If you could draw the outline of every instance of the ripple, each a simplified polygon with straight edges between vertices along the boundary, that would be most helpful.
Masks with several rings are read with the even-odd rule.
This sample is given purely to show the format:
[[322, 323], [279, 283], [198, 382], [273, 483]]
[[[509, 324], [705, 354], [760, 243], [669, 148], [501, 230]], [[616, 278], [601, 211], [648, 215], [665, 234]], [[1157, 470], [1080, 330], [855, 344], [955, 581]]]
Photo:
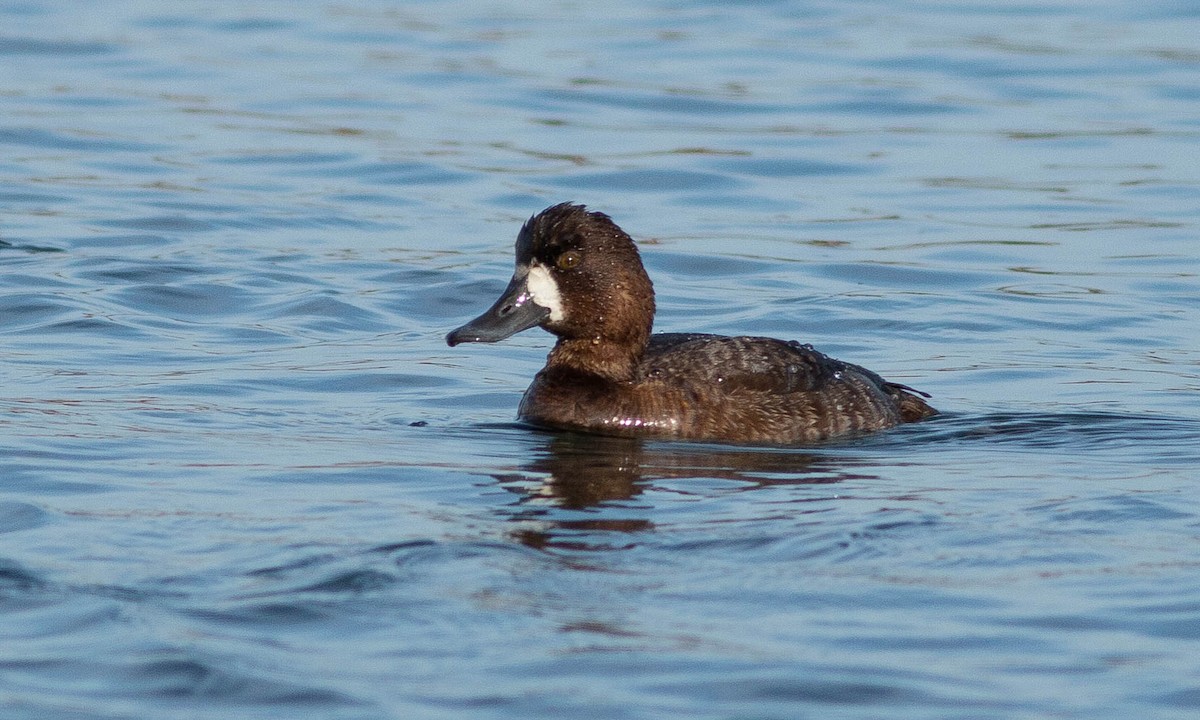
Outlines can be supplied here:
[[164, 149], [163, 145], [125, 140], [95, 138], [33, 128], [0, 128], [0, 145], [14, 145], [56, 150], [66, 150], [99, 152], [108, 151], [149, 152]]
[[121, 679], [127, 693], [164, 700], [184, 699], [260, 706], [313, 708], [360, 705], [360, 702], [341, 693], [295, 679], [273, 678], [270, 674], [198, 657], [184, 650], [160, 651], [159, 657], [124, 666], [111, 668]]
[[948, 417], [920, 427], [919, 431], [928, 442], [965, 441], [1014, 445], [1040, 449], [1059, 448], [1074, 448], [1079, 451], [1104, 448], [1116, 450], [1133, 449], [1148, 445], [1158, 448], [1157, 458], [1182, 462], [1197, 458], [1200, 445], [1200, 420], [1179, 417], [1091, 413], [1040, 414], [1019, 415], [1003, 413], [975, 416]]
[[408, 373], [385, 373], [361, 371], [350, 373], [342, 373], [330, 371], [308, 371], [300, 374], [294, 373], [285, 380], [267, 381], [251, 381], [256, 385], [314, 393], [385, 393], [401, 391], [410, 392], [424, 392], [430, 389], [455, 385], [453, 381], [442, 377], [421, 375]]
[[353, 178], [360, 182], [370, 184], [407, 186], [412, 185], [433, 185], [461, 183], [472, 179], [474, 175], [444, 166], [421, 162], [399, 162], [375, 162], [332, 165], [326, 168], [304, 171], [304, 175], [311, 176]]
[[541, 106], [547, 109], [578, 105], [596, 105], [604, 107], [688, 115], [733, 115], [777, 113], [789, 109], [784, 105], [746, 100], [729, 100], [678, 93], [642, 92], [627, 89], [619, 92], [587, 88], [568, 90], [548, 90], [537, 93], [537, 97], [543, 100]]
[[856, 174], [862, 174], [874, 171], [870, 166], [844, 163], [834, 163], [803, 159], [769, 158], [758, 157], [729, 159], [712, 162], [710, 166], [732, 173], [767, 178], [783, 178]]
[[111, 261], [120, 266], [95, 269], [83, 269], [78, 272], [78, 277], [103, 283], [166, 284], [189, 280], [198, 277], [211, 274], [212, 270], [194, 264], [172, 263], [153, 261], [133, 261], [123, 259]]
[[215, 158], [214, 161], [220, 163], [270, 166], [275, 165], [289, 166], [304, 165], [322, 165], [338, 163], [344, 164], [356, 159], [356, 155], [349, 153], [314, 153], [292, 152], [275, 152], [273, 153], [254, 153]]
[[253, 307], [253, 295], [235, 286], [213, 283], [183, 283], [175, 285], [137, 285], [115, 293], [111, 296], [127, 307], [141, 312], [172, 319], [188, 318], [193, 319], [209, 319], [219, 316], [236, 315]]
[[181, 215], [167, 215], [96, 221], [99, 225], [140, 231], [164, 233], [188, 233], [207, 232], [221, 227], [219, 223]]
[[5, 533], [31, 529], [44, 525], [48, 519], [47, 513], [39, 507], [28, 503], [0, 501], [0, 533]]
[[0, 55], [16, 56], [29, 55], [62, 56], [90, 56], [108, 54], [116, 51], [117, 46], [100, 42], [58, 40], [50, 41], [32, 37], [9, 37], [0, 37]]
[[571, 188], [653, 192], [706, 191], [734, 189], [742, 184], [728, 175], [688, 170], [640, 169], [581, 174], [549, 179], [552, 184]]
[[80, 306], [55, 294], [37, 293], [23, 293], [18, 297], [5, 293], [4, 313], [0, 313], [0, 326], [8, 331], [17, 331], [39, 329], [67, 315], [75, 315], [80, 311]]
[[1179, 512], [1153, 500], [1135, 497], [1114, 496], [1110, 497], [1089, 498], [1085, 501], [1074, 500], [1058, 502], [1036, 508], [1035, 511], [1053, 513], [1053, 521], [1057, 523], [1128, 523], [1142, 521], [1155, 522], [1185, 519], [1196, 517], [1191, 513]]
[[22, 593], [40, 590], [46, 587], [46, 582], [38, 575], [26, 569], [22, 566], [9, 560], [0, 557], [0, 589], [5, 595], [18, 592]]
[[374, 331], [385, 331], [393, 327], [381, 315], [328, 295], [320, 295], [290, 301], [277, 306], [268, 315], [273, 318], [303, 319], [302, 327], [325, 332], [341, 330]]
[[[1197, 210], [1195, 4], [969, 3], [580, 3], [106, 3], [88, 15], [75, 3], [20, 0], [0, 6], [4, 122], [0, 124], [0, 370], [0, 537], [0, 715], [25, 718], [484, 717], [494, 720], [576, 717], [1146, 717], [1195, 710], [1200, 440], [1195, 304]], [[774, 449], [605, 439], [535, 430], [511, 419], [552, 340], [540, 329], [488, 347], [446, 348], [443, 333], [490, 305], [512, 272], [512, 237], [533, 210], [571, 198], [611, 213], [643, 242], [666, 329], [798, 337], [938, 394], [939, 419], [814, 448]]]
[[297, 592], [338, 594], [347, 593], [361, 593], [384, 588], [393, 584], [399, 580], [393, 574], [370, 570], [358, 570], [340, 573], [332, 577], [298, 589]]

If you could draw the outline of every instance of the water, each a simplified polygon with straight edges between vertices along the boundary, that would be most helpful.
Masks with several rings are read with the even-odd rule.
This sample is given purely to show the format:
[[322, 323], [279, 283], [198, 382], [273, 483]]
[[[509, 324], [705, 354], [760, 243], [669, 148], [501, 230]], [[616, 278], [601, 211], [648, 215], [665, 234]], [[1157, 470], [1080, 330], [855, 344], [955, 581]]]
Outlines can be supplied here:
[[[1200, 707], [1200, 504], [1194, 489], [1200, 453], [1197, 275], [1200, 17], [1191, 3], [481, 3], [89, 3], [0, 3], [0, 383], [0, 718], [30, 718], [1065, 718], [1194, 717]], [[800, 340], [932, 393], [943, 418], [857, 441], [788, 450], [583, 438], [539, 432], [512, 423], [518, 399], [550, 346], [537, 330], [496, 346], [445, 347], [443, 334], [488, 306], [508, 279], [514, 233], [532, 212], [566, 199], [609, 212], [638, 239], [659, 294], [658, 330], [764, 334]]]

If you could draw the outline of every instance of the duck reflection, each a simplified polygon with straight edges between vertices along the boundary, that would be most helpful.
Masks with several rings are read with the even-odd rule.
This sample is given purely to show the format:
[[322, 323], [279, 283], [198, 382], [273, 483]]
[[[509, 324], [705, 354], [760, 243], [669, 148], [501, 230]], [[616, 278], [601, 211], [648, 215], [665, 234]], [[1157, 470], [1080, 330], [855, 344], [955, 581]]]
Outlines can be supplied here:
[[[733, 492], [783, 485], [813, 485], [838, 483], [848, 479], [876, 477], [870, 474], [852, 471], [856, 461], [846, 457], [792, 449], [742, 448], [567, 433], [544, 433], [544, 444], [534, 450], [533, 458], [518, 474], [494, 476], [504, 488], [520, 497], [515, 504], [507, 508], [510, 518], [523, 526], [513, 534], [520, 542], [533, 548], [614, 549], [613, 535], [596, 536], [596, 532], [638, 533], [655, 529], [651, 515], [636, 499], [659, 482], [691, 479], [730, 481], [744, 485]], [[687, 494], [688, 489], [672, 482], [669, 492]]]

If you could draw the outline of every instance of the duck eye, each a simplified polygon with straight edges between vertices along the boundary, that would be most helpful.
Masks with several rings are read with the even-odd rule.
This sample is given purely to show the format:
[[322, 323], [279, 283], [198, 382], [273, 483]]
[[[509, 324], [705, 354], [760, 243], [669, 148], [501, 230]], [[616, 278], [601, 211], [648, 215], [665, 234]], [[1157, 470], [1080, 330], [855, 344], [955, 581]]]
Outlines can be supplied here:
[[581, 261], [581, 254], [575, 251], [566, 251], [557, 258], [556, 264], [559, 269], [564, 270], [569, 270], [578, 266]]

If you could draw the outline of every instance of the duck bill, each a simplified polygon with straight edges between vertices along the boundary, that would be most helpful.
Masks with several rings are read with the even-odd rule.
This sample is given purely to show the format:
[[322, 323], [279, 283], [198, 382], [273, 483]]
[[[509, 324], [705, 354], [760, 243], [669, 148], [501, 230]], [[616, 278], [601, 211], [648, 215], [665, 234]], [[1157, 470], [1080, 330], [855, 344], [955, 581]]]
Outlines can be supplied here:
[[446, 337], [446, 341], [451, 347], [468, 342], [497, 342], [539, 324], [550, 315], [551, 311], [535, 303], [530, 294], [527, 282], [528, 273], [519, 273], [514, 275], [501, 297], [485, 312], [473, 320], [449, 333]]

